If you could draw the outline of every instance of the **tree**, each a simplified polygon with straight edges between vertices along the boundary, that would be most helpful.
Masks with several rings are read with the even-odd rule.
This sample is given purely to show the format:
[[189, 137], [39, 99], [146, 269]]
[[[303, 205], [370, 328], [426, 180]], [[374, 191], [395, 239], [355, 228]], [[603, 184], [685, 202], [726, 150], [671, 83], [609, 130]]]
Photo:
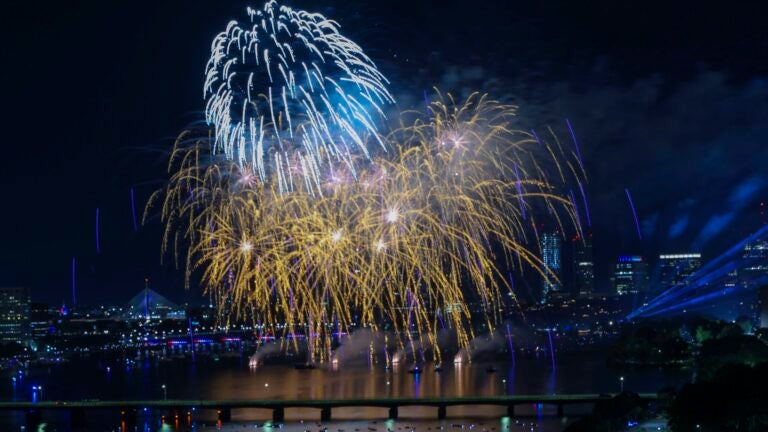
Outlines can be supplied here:
[[597, 403], [594, 408], [592, 414], [582, 418], [567, 427], [563, 432], [612, 432], [625, 430], [626, 426], [629, 421], [638, 421], [647, 417], [648, 413], [648, 402], [641, 400], [638, 394], [630, 392], [624, 392], [614, 397]]
[[768, 362], [753, 367], [743, 364], [729, 364], [721, 368], [711, 377], [692, 384], [686, 384], [672, 403], [669, 410], [669, 424], [674, 432], [714, 431], [723, 432], [755, 432], [768, 430], [768, 394], [765, 390], [768, 386]]
[[699, 371], [699, 376], [703, 379], [708, 379], [718, 372], [721, 368], [728, 364], [741, 364], [752, 366], [764, 362], [768, 362], [768, 346], [754, 336], [742, 335], [732, 335], [718, 339], [712, 339], [707, 341], [702, 345], [698, 359]]

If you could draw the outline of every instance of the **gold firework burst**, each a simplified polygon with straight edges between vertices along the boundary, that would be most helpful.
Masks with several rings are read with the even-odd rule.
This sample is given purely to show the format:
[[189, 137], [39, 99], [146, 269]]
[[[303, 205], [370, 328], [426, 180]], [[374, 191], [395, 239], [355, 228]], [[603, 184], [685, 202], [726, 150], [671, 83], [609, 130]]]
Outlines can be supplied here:
[[[263, 182], [237, 163], [209, 155], [207, 139], [188, 141], [189, 135], [181, 135], [168, 167], [172, 175], [168, 186], [154, 195], [147, 208], [162, 200], [161, 218], [165, 224], [164, 250], [174, 249], [177, 260], [184, 259], [188, 281], [197, 273], [202, 287], [216, 299], [222, 319], [251, 319], [269, 332], [306, 335], [314, 362], [329, 359], [333, 332], [365, 327], [390, 332], [401, 347], [417, 338], [431, 346], [438, 360], [437, 330], [446, 325], [455, 330], [458, 345], [465, 348], [473, 336], [472, 320], [482, 319], [490, 330], [502, 319], [503, 305], [515, 298], [505, 276], [508, 270], [534, 269], [545, 278], [554, 278], [539, 258], [536, 218], [543, 212], [564, 230], [566, 225], [579, 229], [574, 205], [562, 190], [567, 180], [583, 178], [583, 174], [555, 139], [553, 146], [513, 127], [515, 109], [477, 94], [458, 104], [449, 95], [430, 105], [428, 116], [404, 123], [386, 137], [389, 152], [372, 159], [360, 169], [327, 173], [322, 184], [292, 185], [293, 194], [282, 194], [279, 189], [286, 178]], [[470, 311], [468, 298], [482, 304], [481, 318]], [[548, 181], [547, 171], [557, 171], [557, 182]]]

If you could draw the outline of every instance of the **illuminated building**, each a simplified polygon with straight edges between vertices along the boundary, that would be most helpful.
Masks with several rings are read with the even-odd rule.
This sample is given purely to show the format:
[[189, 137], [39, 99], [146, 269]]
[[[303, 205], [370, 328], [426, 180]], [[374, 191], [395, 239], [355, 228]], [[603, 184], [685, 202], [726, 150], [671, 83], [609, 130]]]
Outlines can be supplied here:
[[0, 288], [0, 342], [4, 343], [15, 342], [22, 344], [26, 344], [30, 338], [29, 320], [30, 316], [30, 300], [28, 291], [25, 288], [13, 287], [11, 288]]
[[42, 303], [31, 303], [30, 308], [30, 332], [32, 339], [36, 339], [44, 337], [51, 333], [56, 328], [52, 325], [60, 314], [60, 310], [59, 308]]
[[594, 291], [594, 265], [592, 247], [592, 233], [586, 235], [583, 240], [578, 236], [573, 239], [574, 246], [573, 263], [573, 270], [576, 292], [579, 297], [588, 297], [592, 295]]
[[751, 301], [748, 303], [751, 309], [748, 311], [743, 311], [747, 316], [751, 317], [755, 325], [763, 327], [768, 325], [768, 312], [765, 311], [768, 306], [768, 288], [765, 287], [768, 283], [768, 240], [764, 239], [759, 239], [745, 245], [742, 257], [743, 259], [743, 266], [738, 269], [738, 279], [743, 288], [745, 288], [756, 295], [756, 301]]
[[544, 270], [547, 272], [548, 278], [543, 278], [542, 283], [541, 302], [543, 303], [555, 294], [561, 292], [562, 288], [560, 283], [561, 273], [561, 238], [559, 233], [543, 233], [540, 240]]
[[744, 265], [739, 271], [739, 279], [744, 283], [745, 287], [749, 288], [762, 285], [768, 282], [768, 240], [762, 239], [745, 245], [743, 253]]
[[681, 285], [687, 284], [689, 277], [695, 273], [701, 266], [701, 253], [684, 253], [682, 254], [663, 254], [659, 256], [659, 262], [660, 272], [659, 285], [658, 289], [661, 290]]
[[617, 261], [613, 279], [615, 290], [618, 295], [645, 293], [647, 292], [649, 280], [648, 273], [648, 265], [641, 256], [620, 256]]

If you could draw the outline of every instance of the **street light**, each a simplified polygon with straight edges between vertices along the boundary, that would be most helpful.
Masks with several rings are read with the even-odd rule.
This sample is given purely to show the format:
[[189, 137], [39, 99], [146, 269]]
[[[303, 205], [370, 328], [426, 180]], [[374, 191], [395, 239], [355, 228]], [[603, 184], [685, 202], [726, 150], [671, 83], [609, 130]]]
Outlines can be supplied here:
[[622, 375], [620, 378], [620, 392], [622, 392], [623, 394], [624, 388], [624, 378]]
[[164, 395], [164, 400], [167, 400], [167, 388], [165, 384], [162, 384], [162, 387]]

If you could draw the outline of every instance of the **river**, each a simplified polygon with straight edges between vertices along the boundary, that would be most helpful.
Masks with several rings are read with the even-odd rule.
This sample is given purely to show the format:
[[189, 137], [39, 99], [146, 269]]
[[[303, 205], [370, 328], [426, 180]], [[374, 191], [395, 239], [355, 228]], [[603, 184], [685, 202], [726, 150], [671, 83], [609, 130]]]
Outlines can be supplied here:
[[[622, 370], [607, 368], [601, 356], [592, 354], [564, 354], [555, 359], [554, 368], [550, 358], [519, 358], [513, 366], [512, 362], [447, 364], [437, 373], [431, 365], [425, 365], [421, 374], [410, 374], [408, 365], [396, 365], [390, 370], [379, 364], [359, 362], [299, 371], [290, 365], [249, 365], [248, 357], [235, 352], [219, 357], [199, 355], [194, 362], [189, 359], [161, 360], [156, 357], [105, 360], [96, 358], [85, 358], [51, 366], [31, 368], [24, 373], [6, 374], [0, 387], [0, 397], [6, 401], [62, 400], [199, 399], [327, 399], [405, 397], [521, 395], [528, 394], [601, 393], [617, 392], [622, 388], [638, 392], [655, 392], [665, 387], [678, 386], [691, 379], [691, 371], [671, 369], [645, 368]], [[333, 424], [318, 425], [319, 411], [311, 409], [287, 409], [284, 430], [370, 431], [378, 430], [435, 430], [465, 427], [491, 432], [502, 429], [556, 432], [575, 416], [589, 412], [589, 406], [568, 406], [564, 420], [554, 417], [554, 407], [529, 406], [517, 408], [519, 418], [509, 419], [499, 407], [452, 407], [448, 409], [448, 419], [441, 422], [435, 420], [436, 412], [434, 407], [401, 407], [398, 422], [385, 422], [387, 410], [379, 408], [342, 408], [333, 410]], [[212, 413], [194, 413], [188, 418], [161, 427], [159, 413], [148, 413], [139, 417], [138, 426], [127, 429], [146, 432], [158, 430], [218, 430]], [[223, 425], [224, 430], [252, 430], [270, 426], [271, 412], [264, 410], [234, 410], [233, 423]], [[120, 430], [118, 413], [102, 413], [89, 419], [90, 425], [86, 430]], [[25, 430], [23, 414], [0, 414], [1, 430]], [[46, 431], [70, 431], [66, 415], [45, 414]]]

